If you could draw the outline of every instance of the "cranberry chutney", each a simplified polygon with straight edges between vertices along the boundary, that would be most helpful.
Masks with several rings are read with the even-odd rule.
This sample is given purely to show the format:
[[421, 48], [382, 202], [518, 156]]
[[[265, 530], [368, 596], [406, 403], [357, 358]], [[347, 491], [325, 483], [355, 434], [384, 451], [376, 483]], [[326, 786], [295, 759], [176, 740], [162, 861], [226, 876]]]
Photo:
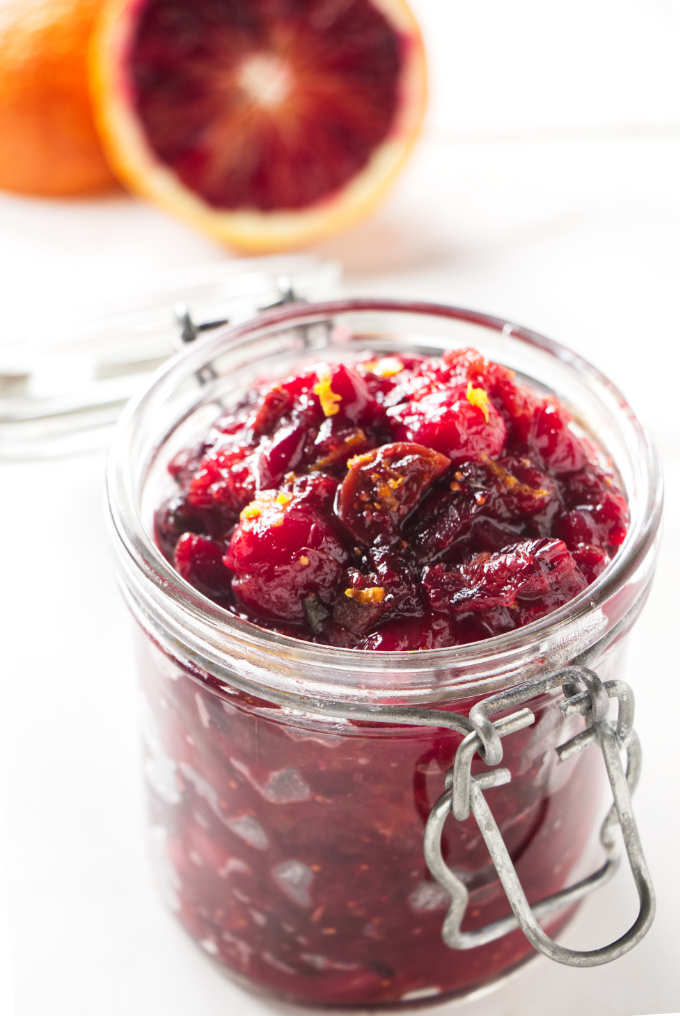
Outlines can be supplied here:
[[628, 520], [627, 502], [601, 452], [576, 428], [563, 404], [518, 382], [512, 371], [468, 348], [448, 351], [438, 358], [402, 354], [366, 356], [356, 362], [309, 365], [282, 379], [256, 384], [242, 400], [217, 418], [202, 442], [176, 455], [168, 467], [178, 489], [155, 513], [156, 542], [183, 578], [218, 604], [258, 624], [311, 641], [364, 650], [418, 650], [465, 644], [520, 627], [563, 605], [595, 579], [625, 538]]
[[[107, 482], [121, 590], [134, 617], [139, 677], [143, 695], [144, 766], [153, 864], [170, 908], [201, 950], [244, 986], [301, 1003], [346, 1006], [396, 1006], [466, 994], [493, 983], [535, 954], [520, 930], [471, 949], [449, 948], [441, 935], [451, 896], [431, 877], [424, 855], [424, 833], [464, 735], [441, 721], [443, 714], [466, 718], [474, 704], [585, 658], [603, 681], [622, 677], [627, 633], [643, 605], [653, 576], [661, 503], [658, 467], [647, 437], [619, 392], [586, 361], [546, 338], [491, 317], [458, 308], [383, 300], [346, 300], [281, 308], [195, 342], [164, 368], [124, 415], [112, 451]], [[554, 689], [530, 700], [533, 724], [503, 738], [503, 760], [512, 780], [488, 791], [488, 801], [530, 903], [541, 900], [595, 871], [604, 861], [597, 833], [606, 808], [603, 760], [594, 746], [560, 763], [555, 748], [584, 729], [583, 716], [562, 714], [563, 693]], [[469, 891], [463, 931], [478, 931], [510, 910], [476, 820], [447, 817], [441, 841], [443, 859]], [[574, 911], [558, 910], [544, 926], [554, 936]]]

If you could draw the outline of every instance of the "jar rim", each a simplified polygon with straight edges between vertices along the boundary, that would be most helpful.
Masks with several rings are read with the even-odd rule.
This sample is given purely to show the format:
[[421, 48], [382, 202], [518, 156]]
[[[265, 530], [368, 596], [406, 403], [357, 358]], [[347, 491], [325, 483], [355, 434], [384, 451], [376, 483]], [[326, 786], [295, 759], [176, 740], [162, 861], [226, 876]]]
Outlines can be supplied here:
[[[575, 632], [593, 630], [592, 644], [601, 625], [593, 623], [603, 608], [655, 553], [663, 500], [661, 472], [656, 448], [620, 390], [600, 370], [575, 351], [535, 331], [499, 317], [458, 306], [423, 301], [359, 298], [346, 298], [330, 301], [290, 304], [222, 328], [181, 350], [157, 371], [144, 390], [127, 405], [116, 428], [107, 468], [109, 511], [123, 590], [130, 604], [163, 632], [166, 648], [180, 656], [188, 644], [197, 667], [227, 682], [271, 698], [312, 697], [316, 700], [389, 702], [457, 700], [478, 692], [509, 686], [509, 673], [527, 675], [554, 659], [558, 646], [573, 646]], [[398, 314], [444, 319], [476, 325], [539, 350], [557, 360], [624, 416], [643, 487], [626, 539], [596, 581], [563, 606], [526, 626], [473, 643], [428, 650], [382, 651], [350, 649], [321, 645], [272, 631], [242, 619], [209, 600], [188, 584], [166, 560], [144, 523], [133, 474], [135, 434], [152, 407], [161, 405], [178, 380], [196, 373], [218, 353], [252, 341], [272, 330], [355, 312]], [[641, 607], [647, 592], [648, 580], [635, 597]], [[154, 445], [157, 454], [163, 446], [162, 439]]]

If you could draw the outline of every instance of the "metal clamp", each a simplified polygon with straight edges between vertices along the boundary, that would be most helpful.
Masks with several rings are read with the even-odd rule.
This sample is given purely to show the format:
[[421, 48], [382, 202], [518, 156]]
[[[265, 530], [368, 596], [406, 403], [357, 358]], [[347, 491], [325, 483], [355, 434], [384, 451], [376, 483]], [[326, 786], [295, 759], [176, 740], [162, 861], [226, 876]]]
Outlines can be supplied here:
[[[177, 303], [174, 308], [176, 330], [175, 345], [180, 348], [195, 341], [203, 333], [230, 324], [230, 319], [226, 317], [196, 323], [188, 305], [184, 303]], [[274, 301], [256, 308], [255, 314], [291, 303], [304, 302], [304, 298], [296, 292], [290, 279], [286, 276], [276, 276], [276, 287], [279, 294], [278, 298]], [[212, 365], [208, 364], [195, 373], [200, 385], [208, 384], [217, 378], [217, 374]]]
[[[641, 749], [633, 729], [634, 697], [628, 685], [620, 681], [601, 682], [595, 673], [583, 667], [571, 667], [490, 697], [472, 707], [469, 716], [473, 729], [465, 736], [456, 753], [455, 762], [446, 779], [446, 789], [432, 809], [425, 830], [424, 848], [426, 862], [433, 877], [449, 893], [452, 901], [441, 931], [445, 943], [455, 949], [469, 949], [486, 944], [519, 927], [535, 949], [557, 962], [572, 966], [587, 967], [606, 963], [626, 953], [642, 939], [652, 924], [655, 908], [655, 896], [632, 809], [631, 796], [637, 784], [641, 766]], [[586, 729], [555, 749], [560, 762], [573, 757], [595, 741], [602, 752], [614, 801], [600, 828], [600, 839], [607, 858], [598, 870], [571, 886], [530, 906], [500, 831], [483, 792], [510, 782], [512, 776], [507, 768], [496, 768], [475, 776], [471, 772], [472, 758], [478, 753], [488, 766], [498, 766], [503, 757], [503, 738], [534, 723], [535, 715], [527, 706], [493, 721], [490, 716], [560, 687], [566, 698], [561, 707], [564, 714], [582, 713], [587, 719]], [[615, 834], [618, 824], [639, 898], [639, 914], [630, 928], [612, 943], [594, 950], [579, 951], [559, 945], [543, 931], [538, 921], [580, 899], [609, 880], [620, 863]], [[443, 860], [441, 843], [444, 826], [451, 813], [455, 820], [464, 821], [472, 811], [514, 914], [468, 933], [460, 930], [470, 896], [465, 885]], [[619, 703], [615, 724], [608, 719], [610, 699]], [[620, 753], [626, 756], [625, 769]]]
[[[230, 324], [230, 318], [226, 317], [195, 323], [189, 306], [185, 303], [176, 303], [174, 313], [177, 330], [176, 342], [179, 348], [196, 340], [201, 333]], [[259, 313], [292, 303], [305, 302], [304, 297], [297, 293], [290, 278], [284, 275], [277, 275], [275, 281], [276, 288], [279, 295], [277, 299], [269, 303], [257, 307], [254, 312]]]

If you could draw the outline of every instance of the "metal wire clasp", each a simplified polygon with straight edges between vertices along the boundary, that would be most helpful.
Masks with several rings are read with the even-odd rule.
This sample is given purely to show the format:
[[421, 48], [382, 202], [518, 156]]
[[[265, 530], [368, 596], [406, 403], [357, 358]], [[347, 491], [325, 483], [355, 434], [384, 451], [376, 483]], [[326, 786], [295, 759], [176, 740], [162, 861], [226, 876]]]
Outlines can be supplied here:
[[[594, 672], [582, 667], [572, 667], [490, 697], [472, 707], [469, 716], [473, 729], [465, 736], [456, 753], [454, 764], [447, 776], [446, 789], [432, 809], [425, 829], [425, 858], [431, 874], [450, 895], [452, 901], [441, 931], [445, 943], [455, 949], [470, 949], [495, 940], [519, 927], [535, 949], [559, 963], [583, 967], [604, 964], [626, 953], [642, 939], [652, 924], [655, 908], [654, 892], [632, 809], [631, 796], [637, 784], [641, 766], [641, 750], [633, 728], [634, 700], [630, 687], [622, 681], [601, 682]], [[587, 718], [587, 728], [555, 749], [560, 763], [595, 742], [601, 749], [614, 801], [600, 829], [600, 839], [607, 858], [600, 868], [582, 880], [530, 907], [496, 821], [483, 792], [511, 781], [511, 774], [507, 768], [497, 768], [472, 776], [471, 763], [477, 753], [489, 767], [498, 767], [503, 757], [502, 738], [534, 723], [536, 715], [526, 706], [493, 721], [490, 717], [494, 714], [523, 704], [560, 686], [566, 699], [560, 706], [564, 714], [581, 713]], [[544, 932], [538, 921], [576, 901], [604, 883], [614, 874], [620, 861], [615, 834], [618, 824], [639, 898], [639, 914], [630, 928], [612, 943], [594, 950], [579, 951], [559, 945]], [[441, 846], [443, 828], [451, 813], [455, 820], [464, 821], [470, 813], [474, 815], [514, 914], [467, 933], [461, 930], [469, 895], [465, 885], [444, 861]], [[610, 700], [618, 702], [618, 714], [614, 723], [609, 720]], [[620, 753], [626, 756], [625, 769]]]

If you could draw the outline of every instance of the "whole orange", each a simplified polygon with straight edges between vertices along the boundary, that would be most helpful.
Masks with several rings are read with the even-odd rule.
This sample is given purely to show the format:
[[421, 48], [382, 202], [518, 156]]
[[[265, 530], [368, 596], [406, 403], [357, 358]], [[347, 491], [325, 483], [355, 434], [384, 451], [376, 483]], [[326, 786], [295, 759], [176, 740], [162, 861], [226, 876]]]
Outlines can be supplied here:
[[74, 195], [102, 190], [113, 185], [114, 179], [102, 152], [94, 125], [88, 88], [87, 53], [92, 26], [102, 4], [98, 0], [0, 0], [0, 188], [47, 196]]

